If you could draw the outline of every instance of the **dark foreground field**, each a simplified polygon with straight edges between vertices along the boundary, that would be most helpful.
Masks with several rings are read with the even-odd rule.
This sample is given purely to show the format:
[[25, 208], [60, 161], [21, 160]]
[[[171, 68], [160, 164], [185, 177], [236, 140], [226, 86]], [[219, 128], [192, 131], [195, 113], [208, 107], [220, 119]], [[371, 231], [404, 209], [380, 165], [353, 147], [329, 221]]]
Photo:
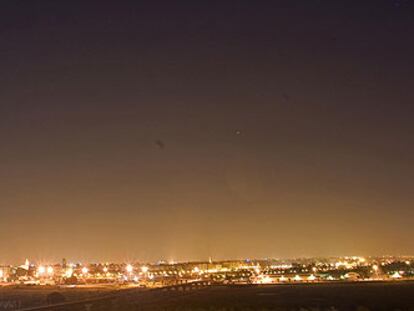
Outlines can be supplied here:
[[414, 283], [358, 283], [349, 284], [342, 284], [288, 285], [221, 288], [212, 288], [201, 292], [196, 295], [183, 297], [175, 302], [171, 302], [165, 305], [165, 309], [181, 311], [192, 310], [212, 310], [231, 311], [244, 310], [249, 311], [258, 310], [262, 311], [281, 310], [381, 310], [414, 310]]
[[70, 302], [94, 298], [101, 297], [106, 295], [114, 291], [114, 288], [82, 288], [65, 288], [54, 286], [9, 286], [5, 287], [0, 287], [0, 311], [7, 310], [16, 310], [25, 308], [42, 306], [53, 303], [49, 297], [53, 298], [54, 294], [59, 293], [60, 300], [65, 300], [65, 302]]
[[208, 287], [190, 290], [171, 290], [127, 291], [104, 295], [100, 298], [94, 299], [86, 299], [78, 303], [68, 303], [55, 305], [35, 310], [83, 310], [87, 311], [102, 310], [108, 310], [173, 311], [270, 311], [294, 310], [298, 311], [313, 310], [357, 310], [361, 311], [368, 310], [401, 310], [414, 311], [414, 283], [404, 282], [394, 283], [360, 283], [287, 285], [259, 286], [220, 286]]

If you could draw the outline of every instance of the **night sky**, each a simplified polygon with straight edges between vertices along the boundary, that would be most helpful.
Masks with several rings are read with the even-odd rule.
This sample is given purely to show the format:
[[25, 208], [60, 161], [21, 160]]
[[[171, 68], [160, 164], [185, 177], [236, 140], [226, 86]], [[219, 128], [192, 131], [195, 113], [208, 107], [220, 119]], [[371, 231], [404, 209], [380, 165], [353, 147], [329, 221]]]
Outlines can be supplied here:
[[242, 1], [8, 1], [0, 3], [0, 263], [21, 262], [27, 257], [33, 260], [132, 260], [197, 260], [206, 259], [344, 255], [413, 254], [414, 177], [414, 2], [409, 0], [341, 1], [326, 0]]

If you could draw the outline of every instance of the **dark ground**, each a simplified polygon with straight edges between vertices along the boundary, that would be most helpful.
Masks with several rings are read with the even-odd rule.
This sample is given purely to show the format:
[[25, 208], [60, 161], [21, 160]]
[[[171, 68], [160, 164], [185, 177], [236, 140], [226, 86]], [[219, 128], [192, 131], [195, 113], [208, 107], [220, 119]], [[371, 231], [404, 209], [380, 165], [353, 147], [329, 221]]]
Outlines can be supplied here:
[[368, 308], [371, 310], [393, 310], [397, 309], [406, 310], [414, 310], [414, 283], [393, 283], [389, 284], [369, 283], [347, 284], [291, 285], [223, 288], [212, 288], [201, 292], [193, 296], [184, 297], [179, 301], [170, 304], [167, 309], [200, 310], [220, 309], [233, 310], [278, 310], [278, 308], [284, 309], [309, 309], [313, 308], [320, 309], [331, 309], [331, 307], [341, 310], [355, 310], [362, 307]]
[[146, 304], [144, 300], [138, 299], [135, 306], [130, 305], [131, 309], [142, 310], [185, 311], [193, 310], [198, 311], [241, 311], [302, 310], [360, 310], [414, 310], [414, 282], [396, 282], [394, 283], [347, 283], [280, 285], [242, 286], [211, 287], [185, 293], [147, 293], [147, 300], [157, 299], [151, 295], [164, 295], [164, 299]]
[[[414, 282], [391, 282], [387, 283], [343, 283], [315, 284], [240, 286], [217, 286], [207, 287], [185, 291], [180, 290], [168, 291], [159, 289], [145, 291], [124, 291], [93, 300], [57, 305], [33, 310], [48, 310], [58, 311], [75, 310], [90, 311], [99, 310], [116, 311], [120, 310], [159, 311], [269, 311], [294, 311], [317, 310], [342, 311], [391, 310], [414, 311]], [[7, 310], [14, 310], [10, 306]]]

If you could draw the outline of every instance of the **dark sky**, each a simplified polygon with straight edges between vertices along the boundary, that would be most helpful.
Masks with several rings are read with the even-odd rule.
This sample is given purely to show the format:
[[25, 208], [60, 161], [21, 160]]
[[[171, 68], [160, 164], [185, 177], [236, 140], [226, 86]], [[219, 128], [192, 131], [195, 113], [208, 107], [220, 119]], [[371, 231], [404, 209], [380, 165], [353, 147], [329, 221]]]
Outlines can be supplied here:
[[414, 216], [414, 2], [409, 0], [343, 1], [323, 0], [241, 1], [31, 1], [7, 0], [0, 5], [0, 263], [21, 261], [26, 257], [37, 260], [124, 260], [191, 259], [338, 255], [413, 254]]

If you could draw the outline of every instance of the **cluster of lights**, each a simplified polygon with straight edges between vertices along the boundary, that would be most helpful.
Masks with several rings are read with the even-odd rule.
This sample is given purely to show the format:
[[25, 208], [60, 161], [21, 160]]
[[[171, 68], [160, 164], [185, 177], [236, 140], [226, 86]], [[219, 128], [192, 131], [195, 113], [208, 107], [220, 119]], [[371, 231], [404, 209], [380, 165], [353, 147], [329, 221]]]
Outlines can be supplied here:
[[400, 272], [397, 271], [395, 272], [391, 275], [391, 278], [396, 279], [400, 279], [402, 277]]
[[81, 271], [83, 275], [87, 275], [89, 271], [90, 270], [86, 267], [82, 267]]
[[[283, 275], [278, 278], [275, 279], [268, 275], [264, 275], [262, 274], [258, 276], [257, 281], [256, 283], [261, 284], [268, 284], [275, 283], [275, 281], [284, 282], [288, 281], [289, 279]], [[303, 277], [299, 275], [295, 275], [291, 280], [295, 282], [300, 282], [304, 281], [304, 277]], [[312, 274], [307, 277], [306, 278], [307, 281], [312, 282], [317, 280], [315, 279], [317, 279], [315, 275]]]
[[51, 266], [46, 267], [41, 265], [42, 266], [39, 266], [37, 270], [37, 274], [40, 276], [49, 275], [47, 276], [52, 276], [54, 273], [54, 268]]
[[126, 271], [130, 274], [132, 273], [134, 269], [132, 265], [130, 264], [129, 263], [126, 267]]
[[[261, 261], [237, 261], [229, 263], [217, 263], [179, 264], [175, 266], [166, 266], [166, 262], [159, 266], [136, 265], [131, 263], [125, 264], [111, 264], [107, 263], [97, 264], [70, 264], [62, 266], [56, 265], [41, 265], [37, 266], [26, 261], [20, 268], [28, 271], [26, 276], [21, 278], [20, 281], [36, 282], [40, 284], [52, 282], [64, 282], [68, 284], [76, 284], [79, 277], [82, 283], [97, 280], [113, 283], [122, 282], [129, 282], [149, 286], [159, 286], [159, 284], [170, 284], [180, 279], [191, 281], [206, 279], [213, 279], [219, 282], [254, 282], [260, 284], [267, 284], [288, 282], [297, 283], [308, 283], [339, 280], [349, 281], [364, 280], [397, 280], [413, 278], [414, 271], [411, 258], [407, 257], [403, 258], [394, 257], [384, 258], [369, 258], [356, 257], [343, 257], [313, 261], [307, 260], [297, 262], [274, 264], [270, 265]], [[4, 270], [0, 267], [0, 282], [8, 281], [10, 276], [17, 270], [10, 266], [10, 270]], [[390, 264], [398, 264], [395, 266], [387, 266]], [[157, 282], [153, 282], [156, 278]]]
[[74, 272], [72, 268], [67, 268], [69, 269], [66, 269], [65, 273], [65, 277], [67, 278], [71, 278], [73, 274], [73, 272]]

